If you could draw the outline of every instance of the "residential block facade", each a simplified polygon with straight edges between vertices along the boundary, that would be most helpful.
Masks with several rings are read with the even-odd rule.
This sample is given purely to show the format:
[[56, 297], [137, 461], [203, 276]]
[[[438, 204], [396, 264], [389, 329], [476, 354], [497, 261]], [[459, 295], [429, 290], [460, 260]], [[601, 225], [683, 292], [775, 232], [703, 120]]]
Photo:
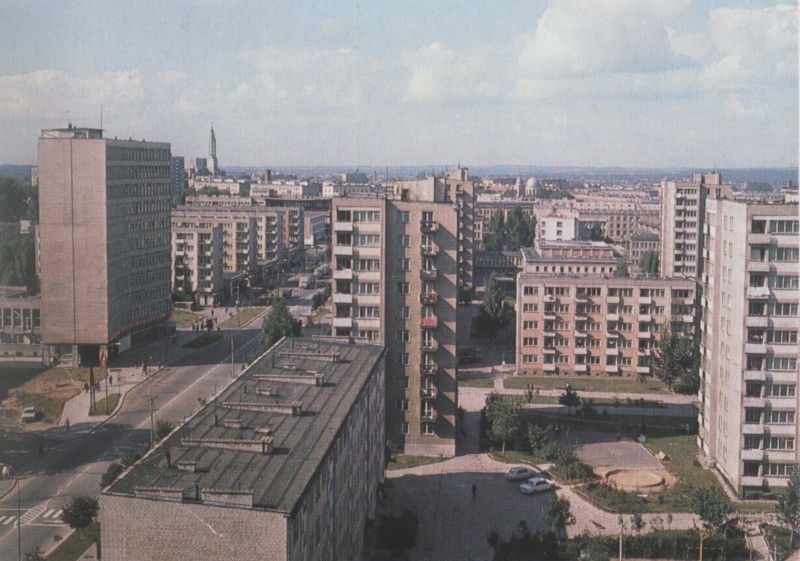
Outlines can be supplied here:
[[386, 198], [338, 197], [332, 201], [333, 334], [387, 346], [387, 438], [395, 448], [409, 454], [454, 456], [455, 450], [457, 399], [457, 371], [458, 287], [472, 284], [473, 240], [473, 185], [465, 168], [436, 178], [396, 183]]
[[757, 496], [786, 486], [790, 474], [800, 460], [797, 443], [800, 426], [798, 418], [798, 343], [800, 291], [798, 287], [798, 258], [800, 235], [797, 204], [762, 204], [724, 199], [708, 200], [706, 204], [703, 257], [701, 339], [701, 378], [698, 445], [706, 459], [741, 497]]

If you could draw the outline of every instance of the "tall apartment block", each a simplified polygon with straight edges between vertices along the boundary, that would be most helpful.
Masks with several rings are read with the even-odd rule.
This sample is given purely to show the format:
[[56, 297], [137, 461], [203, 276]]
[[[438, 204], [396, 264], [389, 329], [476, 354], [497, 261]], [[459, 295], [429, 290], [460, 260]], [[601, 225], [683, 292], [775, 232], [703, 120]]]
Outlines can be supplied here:
[[705, 211], [706, 200], [718, 198], [731, 195], [730, 187], [722, 184], [721, 174], [715, 172], [703, 174], [694, 174], [690, 182], [662, 181], [661, 188], [661, 246], [660, 265], [661, 275], [665, 277], [677, 277], [700, 278], [702, 263], [702, 239], [701, 227]]
[[377, 346], [283, 339], [262, 356], [203, 407], [100, 494], [100, 516], [104, 557], [116, 561], [201, 559], [205, 561], [320, 561], [361, 559], [370, 521], [377, 517], [379, 486], [384, 478], [385, 350]]
[[474, 187], [466, 169], [458, 169], [440, 177], [396, 183], [385, 198], [338, 197], [332, 201], [333, 334], [384, 345], [387, 349], [387, 437], [397, 449], [409, 454], [454, 456], [455, 452], [457, 397], [457, 370], [458, 290], [460, 285], [472, 285]]
[[704, 231], [701, 339], [701, 379], [698, 445], [706, 459], [742, 498], [785, 487], [789, 476], [800, 460], [797, 448], [798, 432], [798, 341], [799, 319], [798, 258], [800, 235], [797, 204], [763, 204], [722, 199], [707, 201]]
[[173, 290], [177, 292], [192, 293], [198, 305], [211, 306], [224, 300], [223, 227], [204, 223], [200, 225], [184, 226], [178, 225], [173, 227], [171, 234]]
[[173, 207], [183, 204], [184, 198], [186, 194], [187, 186], [187, 175], [185, 169], [185, 157], [171, 157], [170, 162], [170, 177], [172, 204]]
[[604, 242], [574, 241], [553, 242], [538, 239], [533, 249], [523, 249], [524, 269], [517, 277], [516, 365], [519, 373], [636, 377], [651, 375], [652, 350], [668, 328], [672, 332], [693, 333], [694, 327], [693, 307], [696, 283], [689, 279], [622, 278], [613, 276], [617, 262], [613, 248]]
[[156, 337], [159, 329], [169, 318], [172, 308], [170, 288], [170, 145], [166, 143], [104, 139], [100, 129], [70, 127], [63, 129], [44, 129], [39, 139], [40, 249], [42, 295], [43, 339], [52, 353], [59, 353], [77, 365], [79, 350], [94, 357], [119, 345], [119, 350]]

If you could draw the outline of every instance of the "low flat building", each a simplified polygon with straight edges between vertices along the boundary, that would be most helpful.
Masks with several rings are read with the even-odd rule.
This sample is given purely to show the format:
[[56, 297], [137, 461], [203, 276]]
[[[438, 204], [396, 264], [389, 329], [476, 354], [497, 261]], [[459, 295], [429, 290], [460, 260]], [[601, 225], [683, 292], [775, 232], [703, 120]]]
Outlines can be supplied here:
[[348, 560], [361, 558], [366, 522], [376, 515], [378, 487], [384, 475], [385, 351], [383, 347], [301, 339], [284, 339], [263, 355], [208, 403], [100, 494], [100, 517], [104, 558], [113, 561], [201, 559], [205, 561], [281, 561]]

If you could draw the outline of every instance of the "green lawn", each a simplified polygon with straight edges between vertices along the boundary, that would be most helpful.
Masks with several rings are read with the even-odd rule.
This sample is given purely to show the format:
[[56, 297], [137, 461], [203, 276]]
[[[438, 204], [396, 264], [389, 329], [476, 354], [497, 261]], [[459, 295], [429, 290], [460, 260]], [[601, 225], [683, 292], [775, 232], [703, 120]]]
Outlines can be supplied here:
[[263, 312], [267, 308], [263, 307], [248, 307], [244, 308], [241, 308], [239, 313], [237, 315], [233, 315], [227, 320], [220, 324], [221, 329], [235, 329], [245, 325], [248, 322]]
[[177, 329], [187, 329], [191, 328], [194, 322], [198, 319], [203, 317], [202, 315], [192, 312], [180, 309], [174, 309], [172, 315], [171, 319], [176, 325]]
[[100, 539], [100, 526], [98, 522], [93, 522], [89, 527], [79, 532], [75, 531], [64, 540], [61, 543], [56, 549], [47, 556], [47, 561], [77, 561], [89, 548], [94, 543]]
[[[113, 393], [108, 396], [108, 414], [113, 413], [117, 406], [122, 395], [118, 393]], [[104, 397], [96, 401], [96, 406], [94, 415], [106, 415], [106, 398]]]
[[394, 470], [410, 468], [440, 462], [445, 458], [423, 456], [403, 455], [397, 454], [399, 455], [392, 455], [390, 462], [386, 466], [386, 470]]
[[649, 379], [640, 383], [636, 379], [622, 378], [603, 378], [550, 376], [544, 377], [514, 376], [505, 378], [504, 382], [507, 389], [527, 389], [530, 383], [534, 389], [542, 389], [549, 390], [554, 389], [563, 390], [566, 384], [570, 384], [578, 392], [585, 391], [631, 393], [670, 393], [666, 385], [659, 380]]
[[490, 378], [459, 378], [458, 383], [459, 387], [468, 387], [491, 388], [494, 386], [494, 380]]
[[764, 525], [762, 528], [764, 535], [771, 551], [777, 553], [777, 559], [783, 559], [791, 550], [791, 532], [785, 528], [769, 525]]

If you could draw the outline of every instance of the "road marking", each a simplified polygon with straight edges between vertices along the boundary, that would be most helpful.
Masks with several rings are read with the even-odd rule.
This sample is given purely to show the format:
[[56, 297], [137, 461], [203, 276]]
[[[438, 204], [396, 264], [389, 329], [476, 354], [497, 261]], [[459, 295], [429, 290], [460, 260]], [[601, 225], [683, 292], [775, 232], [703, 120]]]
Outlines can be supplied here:
[[4, 516], [0, 516], [0, 524], [4, 523], [2, 522], [7, 518]]
[[16, 516], [12, 516], [7, 518], [9, 519], [3, 522], [2, 521], [2, 525], [7, 525], [14, 521], [16, 518]]
[[52, 516], [55, 512], [55, 509], [50, 509], [41, 517], [44, 518], [48, 518]]
[[21, 521], [22, 525], [26, 525], [30, 523], [42, 513], [46, 510], [46, 506], [43, 504], [29, 510], [21, 517]]

